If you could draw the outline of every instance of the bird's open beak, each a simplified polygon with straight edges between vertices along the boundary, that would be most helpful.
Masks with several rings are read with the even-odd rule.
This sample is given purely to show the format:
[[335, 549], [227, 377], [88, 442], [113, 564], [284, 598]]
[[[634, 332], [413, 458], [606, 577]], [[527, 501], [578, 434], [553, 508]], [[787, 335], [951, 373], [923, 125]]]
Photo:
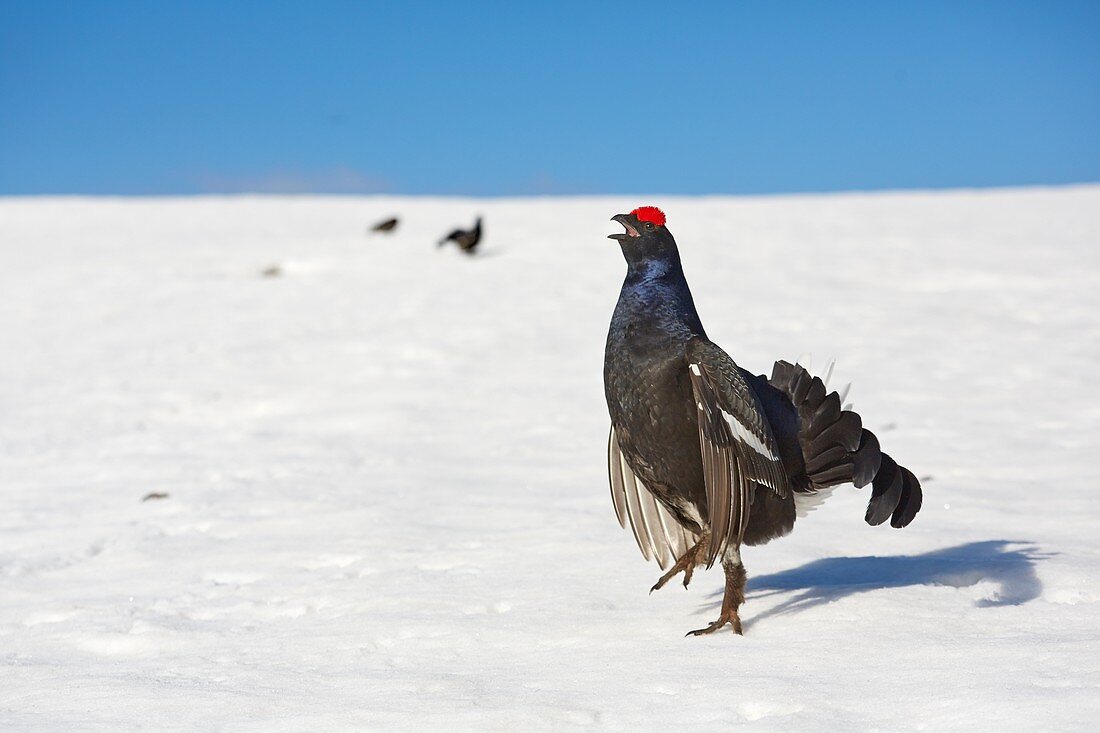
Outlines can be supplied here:
[[619, 214], [612, 217], [611, 220], [618, 222], [624, 226], [626, 232], [608, 235], [608, 238], [614, 239], [620, 242], [629, 238], [640, 236], [638, 230], [630, 223], [628, 214]]

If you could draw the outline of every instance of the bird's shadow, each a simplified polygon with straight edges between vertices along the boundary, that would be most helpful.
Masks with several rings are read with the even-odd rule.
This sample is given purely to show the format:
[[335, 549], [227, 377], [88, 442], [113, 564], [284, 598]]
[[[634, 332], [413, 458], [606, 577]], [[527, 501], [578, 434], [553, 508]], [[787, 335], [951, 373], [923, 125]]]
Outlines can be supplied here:
[[[748, 601], [775, 595], [794, 594], [773, 608], [753, 617], [754, 622], [772, 616], [797, 612], [849, 596], [880, 589], [919, 585], [936, 585], [960, 588], [972, 586], [985, 580], [1000, 585], [993, 597], [975, 601], [978, 607], [988, 607], [1020, 605], [1041, 596], [1042, 584], [1035, 571], [1035, 563], [1053, 555], [1039, 550], [1033, 543], [1002, 540], [990, 540], [959, 545], [918, 555], [846, 557], [820, 559], [789, 570], [753, 578], [747, 582], [746, 595]], [[719, 601], [706, 604], [707, 608], [720, 606], [722, 590], [710, 595]]]

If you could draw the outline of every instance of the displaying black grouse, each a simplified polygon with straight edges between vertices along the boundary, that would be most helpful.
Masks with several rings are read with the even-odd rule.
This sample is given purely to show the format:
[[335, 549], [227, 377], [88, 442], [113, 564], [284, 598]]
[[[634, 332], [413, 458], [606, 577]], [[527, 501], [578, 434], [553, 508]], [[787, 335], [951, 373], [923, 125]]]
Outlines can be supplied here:
[[737, 609], [743, 603], [746, 576], [740, 555], [741, 544], [760, 545], [790, 532], [798, 515], [818, 503], [838, 484], [874, 485], [865, 518], [873, 526], [888, 520], [897, 528], [910, 524], [922, 504], [922, 488], [913, 474], [880, 451], [878, 441], [853, 411], [842, 409], [842, 397], [798, 365], [776, 361], [770, 379], [742, 370], [725, 352], [707, 338], [683, 272], [677, 246], [659, 208], [645, 207], [612, 217], [626, 228], [624, 233], [609, 235], [620, 243], [628, 268], [607, 336], [604, 371], [605, 393], [612, 424], [608, 444], [609, 477], [615, 512], [622, 526], [629, 524], [645, 559], [655, 558], [662, 569], [673, 564], [652, 589], [658, 589], [682, 571], [686, 588], [697, 564], [713, 565], [720, 557], [725, 576], [725, 592], [718, 620], [690, 634], [710, 633], [729, 623], [737, 634], [743, 633]]
[[399, 220], [395, 217], [381, 221], [374, 225], [371, 229], [372, 232], [387, 233], [392, 231], [397, 227]]
[[473, 228], [469, 230], [456, 229], [439, 241], [438, 246], [442, 246], [451, 240], [464, 252], [471, 255], [475, 253], [475, 250], [481, 240], [482, 232], [482, 218], [478, 217]]

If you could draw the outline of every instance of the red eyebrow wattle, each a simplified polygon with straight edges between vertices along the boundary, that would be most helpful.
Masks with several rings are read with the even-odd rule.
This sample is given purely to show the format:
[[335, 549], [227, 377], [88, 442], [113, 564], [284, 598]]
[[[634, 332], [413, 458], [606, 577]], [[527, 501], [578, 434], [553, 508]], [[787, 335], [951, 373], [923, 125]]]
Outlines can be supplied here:
[[653, 223], [658, 226], [663, 226], [666, 221], [665, 215], [659, 208], [652, 206], [643, 206], [637, 208], [630, 213], [640, 221]]

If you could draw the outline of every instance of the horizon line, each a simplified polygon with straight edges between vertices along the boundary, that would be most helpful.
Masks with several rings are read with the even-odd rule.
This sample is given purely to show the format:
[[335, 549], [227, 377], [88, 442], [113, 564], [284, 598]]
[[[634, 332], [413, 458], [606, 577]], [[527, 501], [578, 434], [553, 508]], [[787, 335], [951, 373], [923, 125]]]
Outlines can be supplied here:
[[930, 186], [863, 188], [817, 189], [784, 191], [687, 193], [650, 193], [628, 192], [471, 194], [455, 193], [340, 192], [313, 191], [307, 192], [235, 191], [218, 192], [214, 191], [170, 193], [0, 193], [0, 200], [21, 199], [173, 199], [240, 198], [278, 199], [337, 198], [476, 199], [480, 200], [514, 199], [614, 198], [632, 196], [671, 198], [749, 198], [821, 196], [873, 195], [966, 192], [1004, 192], [1099, 187], [1099, 179], [1072, 182], [965, 186]]

